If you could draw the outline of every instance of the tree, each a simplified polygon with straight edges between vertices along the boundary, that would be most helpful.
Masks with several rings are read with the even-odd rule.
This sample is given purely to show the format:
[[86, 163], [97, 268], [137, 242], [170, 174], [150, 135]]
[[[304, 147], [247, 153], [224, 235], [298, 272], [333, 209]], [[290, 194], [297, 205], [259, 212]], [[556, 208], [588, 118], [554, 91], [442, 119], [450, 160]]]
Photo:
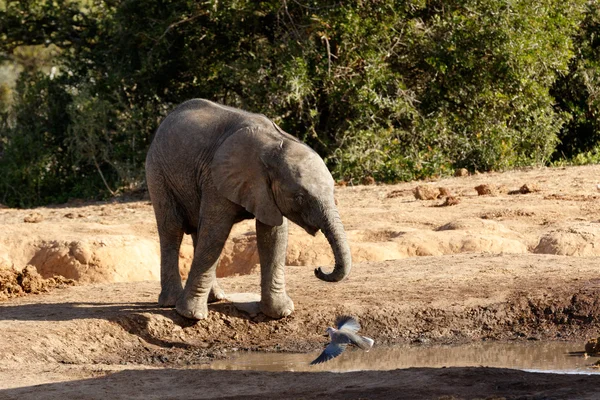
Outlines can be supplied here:
[[[33, 68], [21, 75], [9, 116], [0, 122], [0, 200], [9, 204], [32, 205], [78, 197], [95, 197], [143, 187], [143, 163], [146, 150], [160, 121], [177, 103], [199, 96], [264, 114], [317, 150], [324, 158], [337, 179], [356, 180], [367, 174], [382, 182], [439, 176], [459, 167], [486, 171], [548, 162], [560, 139], [574, 143], [561, 128], [566, 121], [591, 121], [594, 93], [585, 96], [587, 111], [580, 114], [563, 81], [571, 72], [596, 68], [597, 46], [587, 32], [598, 32], [590, 11], [596, 8], [582, 0], [540, 0], [534, 4], [525, 0], [365, 0], [358, 2], [291, 1], [283, 0], [255, 1], [130, 0], [50, 1], [7, 1], [0, 14], [0, 54], [5, 60], [27, 46], [54, 46], [58, 51], [53, 60], [58, 72], [52, 77]], [[24, 156], [31, 146], [36, 149], [32, 157]]]

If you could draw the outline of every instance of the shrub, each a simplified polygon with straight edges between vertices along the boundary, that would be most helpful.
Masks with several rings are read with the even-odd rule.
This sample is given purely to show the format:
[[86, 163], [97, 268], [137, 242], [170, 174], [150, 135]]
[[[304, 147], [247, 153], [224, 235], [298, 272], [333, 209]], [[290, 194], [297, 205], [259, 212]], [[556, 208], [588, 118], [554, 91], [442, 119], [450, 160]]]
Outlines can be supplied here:
[[[574, 37], [574, 56], [570, 61], [568, 73], [562, 74], [552, 88], [551, 93], [556, 100], [556, 108], [567, 114], [569, 119], [558, 135], [560, 142], [557, 147], [553, 160], [577, 158], [577, 163], [586, 158], [585, 154], [589, 153], [600, 145], [600, 3], [591, 0], [588, 4], [578, 32]], [[583, 154], [578, 157], [579, 152]]]
[[324, 158], [337, 179], [358, 180], [367, 175], [388, 182], [444, 175], [459, 167], [483, 171], [547, 163], [557, 147], [565, 155], [594, 148], [597, 142], [598, 122], [598, 5], [584, 0], [511, 0], [368, 0], [352, 3], [266, 1], [196, 2], [187, 0], [67, 1], [58, 6], [54, 1], [30, 0], [25, 2], [7, 1], [0, 13], [0, 54], [4, 60], [27, 46], [54, 45], [54, 62], [59, 72], [52, 78], [39, 65], [24, 69], [14, 93], [14, 101], [0, 120], [0, 201], [15, 205], [31, 205], [77, 197], [97, 197], [143, 186], [143, 159], [154, 130], [170, 109], [188, 98], [201, 97], [268, 115], [286, 130], [313, 146]]

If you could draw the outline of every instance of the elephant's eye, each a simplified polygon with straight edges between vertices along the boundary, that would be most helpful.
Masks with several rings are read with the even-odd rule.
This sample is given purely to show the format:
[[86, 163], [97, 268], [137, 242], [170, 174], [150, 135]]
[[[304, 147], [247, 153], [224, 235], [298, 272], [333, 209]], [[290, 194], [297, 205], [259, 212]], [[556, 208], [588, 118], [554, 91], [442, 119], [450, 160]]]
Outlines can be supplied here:
[[295, 200], [297, 204], [302, 205], [304, 201], [304, 196], [301, 194], [296, 194], [295, 196]]

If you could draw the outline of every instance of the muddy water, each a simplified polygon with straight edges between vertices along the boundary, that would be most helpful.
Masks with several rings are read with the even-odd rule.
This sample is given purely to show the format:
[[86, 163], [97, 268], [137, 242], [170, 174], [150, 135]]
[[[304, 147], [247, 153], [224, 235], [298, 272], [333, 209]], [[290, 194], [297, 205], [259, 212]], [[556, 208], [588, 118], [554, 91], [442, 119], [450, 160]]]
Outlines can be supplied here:
[[368, 353], [355, 349], [348, 349], [340, 357], [323, 364], [312, 366], [308, 364], [318, 356], [319, 352], [304, 354], [276, 353], [239, 353], [232, 358], [213, 362], [208, 368], [231, 370], [293, 371], [333, 371], [340, 372], [362, 370], [386, 370], [415, 367], [452, 367], [475, 366], [496, 367], [560, 373], [600, 374], [600, 369], [590, 367], [600, 358], [596, 357], [584, 357], [582, 351], [583, 345], [579, 343], [551, 342], [529, 342], [525, 343], [480, 343], [457, 346], [398, 346], [390, 348], [375, 347]]

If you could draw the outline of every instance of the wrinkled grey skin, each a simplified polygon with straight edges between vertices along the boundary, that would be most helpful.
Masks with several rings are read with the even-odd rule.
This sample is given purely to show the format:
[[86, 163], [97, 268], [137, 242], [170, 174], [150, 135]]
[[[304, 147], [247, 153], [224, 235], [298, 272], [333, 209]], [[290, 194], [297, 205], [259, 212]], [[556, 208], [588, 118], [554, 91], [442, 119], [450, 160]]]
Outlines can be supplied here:
[[[261, 266], [261, 311], [271, 318], [282, 318], [293, 313], [294, 305], [285, 290], [284, 268], [287, 246], [288, 219], [297, 224], [313, 235], [322, 229], [332, 248], [336, 262], [334, 269], [329, 275], [316, 268], [315, 275], [324, 281], [337, 282], [347, 276], [351, 268], [351, 256], [344, 229], [334, 202], [334, 182], [323, 161], [313, 150], [279, 128], [264, 116], [220, 105], [206, 100], [194, 99], [184, 103], [168, 115], [157, 130], [146, 159], [147, 183], [157, 222], [161, 253], [161, 291], [158, 305], [166, 307], [176, 306], [178, 313], [188, 318], [203, 319], [208, 313], [207, 302], [223, 299], [224, 295], [216, 280], [216, 266], [223, 247], [233, 225], [245, 219], [256, 218], [257, 242]], [[182, 287], [178, 266], [179, 250], [184, 233], [191, 234], [194, 246], [194, 256], [186, 285]]]

